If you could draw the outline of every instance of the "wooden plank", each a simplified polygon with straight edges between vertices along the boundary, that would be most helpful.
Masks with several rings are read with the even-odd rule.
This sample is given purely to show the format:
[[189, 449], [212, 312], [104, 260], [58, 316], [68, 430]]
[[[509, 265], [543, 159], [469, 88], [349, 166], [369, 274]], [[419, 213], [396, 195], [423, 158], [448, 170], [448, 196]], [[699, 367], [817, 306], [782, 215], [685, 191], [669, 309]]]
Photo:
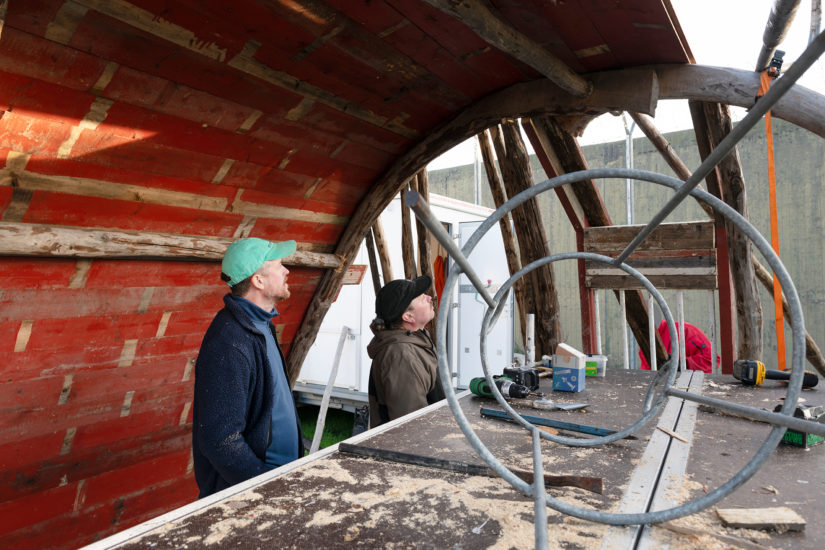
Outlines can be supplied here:
[[[701, 276], [682, 275], [677, 272], [672, 272], [668, 274], [654, 275], [644, 274], [654, 286], [661, 289], [698, 289], [713, 290], [717, 288], [717, 279], [715, 273]], [[640, 290], [644, 288], [638, 280], [626, 275], [621, 276], [599, 275], [587, 275], [585, 279], [587, 288], [615, 290]]]
[[[667, 459], [672, 437], [659, 430], [654, 430], [642, 457], [638, 462], [639, 466], [634, 471], [618, 509], [623, 513], [642, 513], [646, 512], [657, 493], [657, 486], [661, 470]], [[610, 528], [600, 547], [604, 550], [621, 550], [634, 548], [644, 526], [639, 525], [615, 526]], [[669, 397], [656, 425], [671, 429], [677, 425], [684, 400]], [[681, 387], [689, 385], [692, 373], [687, 372], [680, 375], [676, 384]]]
[[[717, 270], [715, 250], [694, 250], [690, 251], [678, 251], [672, 257], [666, 252], [634, 259], [632, 255], [627, 264], [640, 272], [659, 288], [688, 289], [715, 289], [717, 285]], [[585, 261], [587, 287], [611, 289], [640, 289], [644, 288], [639, 280], [629, 275], [619, 268], [598, 261]]]
[[[639, 246], [636, 251], [656, 250], [714, 249], [715, 245], [714, 225], [712, 221], [697, 221], [660, 224]], [[621, 226], [589, 227], [584, 229], [585, 241], [585, 251], [606, 254], [610, 252], [621, 252], [645, 226], [641, 225]]]
[[[686, 478], [686, 469], [695, 431], [698, 409], [698, 403], [688, 400], [675, 400], [677, 403], [681, 401], [681, 409], [674, 424], [670, 425], [659, 422], [657, 428], [672, 438], [658, 478], [656, 489], [652, 497], [649, 510], [656, 511], [672, 508], [682, 503], [681, 490]], [[677, 386], [697, 395], [701, 394], [705, 377], [702, 371], [686, 371], [679, 377]], [[642, 526], [642, 532], [637, 546], [638, 550], [655, 549], [662, 546], [652, 533], [651, 525]]]
[[[221, 260], [226, 249], [235, 239], [231, 239], [133, 231], [106, 231], [82, 228], [8, 222], [0, 222], [0, 254], [7, 255], [79, 257], [104, 258], [139, 258], [143, 257], [177, 259]], [[284, 260], [284, 265], [336, 269], [342, 265], [340, 258], [335, 255], [299, 250]]]
[[[715, 268], [716, 264], [715, 250], [693, 250], [689, 251], [678, 251], [679, 253], [671, 255], [667, 252], [635, 258], [631, 255], [626, 264], [639, 270], [648, 269], [671, 269], [676, 270], [680, 268], [696, 270], [700, 268]], [[594, 260], [585, 261], [589, 273], [621, 272], [619, 268], [607, 263]]]
[[148, 11], [119, 0], [110, 2], [102, 0], [81, 0], [81, 4], [164, 41], [189, 50], [193, 53], [227, 65], [271, 84], [288, 90], [380, 127], [385, 127], [412, 139], [417, 138], [417, 133], [401, 124], [378, 115], [360, 105], [345, 100], [333, 93], [295, 77], [287, 72], [273, 68], [257, 60], [255, 55], [261, 44], [251, 39], [238, 54], [227, 56], [227, 49], [220, 44], [201, 40], [191, 31]]
[[788, 507], [775, 507], [771, 508], [718, 508], [717, 513], [723, 525], [727, 527], [751, 529], [785, 531], [804, 531], [806, 524], [805, 519]]
[[188, 208], [217, 211], [224, 211], [228, 204], [226, 199], [163, 189], [85, 178], [58, 176], [34, 173], [29, 171], [16, 172], [6, 169], [0, 169], [0, 185], [13, 185], [19, 189], [31, 191], [38, 190], [121, 200], [135, 201]]

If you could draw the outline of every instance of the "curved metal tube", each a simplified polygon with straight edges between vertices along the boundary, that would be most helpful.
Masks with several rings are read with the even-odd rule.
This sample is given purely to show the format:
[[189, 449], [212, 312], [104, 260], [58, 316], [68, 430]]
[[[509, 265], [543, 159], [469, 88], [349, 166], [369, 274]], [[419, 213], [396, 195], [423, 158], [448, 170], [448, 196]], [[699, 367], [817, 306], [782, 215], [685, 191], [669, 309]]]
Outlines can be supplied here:
[[[786, 428], [776, 426], [771, 431], [752, 459], [726, 483], [697, 499], [673, 508], [652, 512], [620, 514], [581, 508], [546, 496], [546, 504], [555, 510], [582, 519], [615, 525], [647, 524], [667, 521], [695, 513], [719, 501], [748, 480], [768, 458], [780, 440]], [[804, 323], [800, 301], [792, 281], [784, 266], [762, 235], [736, 211], [719, 199], [695, 187], [689, 194], [706, 203], [729, 220], [751, 239], [775, 273], [788, 299], [792, 329], [792, 371], [781, 414], [790, 417], [797, 404], [802, 384], [804, 352]], [[468, 255], [487, 230], [504, 215], [515, 207], [543, 192], [556, 187], [590, 179], [620, 179], [630, 178], [662, 185], [677, 190], [685, 183], [675, 178], [640, 170], [614, 169], [595, 169], [566, 174], [540, 183], [518, 194], [499, 207], [476, 231], [462, 250], [462, 254]], [[533, 496], [532, 486], [519, 479], [496, 459], [474, 432], [462, 410], [452, 387], [449, 364], [445, 349], [447, 309], [442, 307], [439, 311], [437, 340], [440, 344], [437, 350], [440, 374], [448, 403], [460, 428], [470, 443], [493, 470], [515, 488], [527, 496]], [[453, 265], [444, 286], [447, 293], [452, 292], [460, 274], [460, 265]], [[542, 259], [548, 262], [560, 259], [579, 258], [586, 253], [575, 252]], [[665, 303], [664, 309], [673, 341], [676, 333], [671, 315]], [[662, 371], [667, 372], [668, 380], [675, 376], [674, 359]], [[486, 351], [482, 344], [481, 351], [485, 375], [491, 381], [486, 363]], [[643, 424], [644, 414], [638, 422], [622, 432], [629, 433]], [[494, 384], [490, 385], [501, 404], [503, 399]], [[489, 323], [491, 315], [489, 310], [484, 319]], [[662, 391], [658, 400], [663, 400], [667, 391]], [[501, 289], [495, 297], [501, 299]], [[487, 336], [482, 328], [481, 337]], [[653, 398], [649, 391], [648, 399]], [[529, 269], [537, 267], [530, 264]]]

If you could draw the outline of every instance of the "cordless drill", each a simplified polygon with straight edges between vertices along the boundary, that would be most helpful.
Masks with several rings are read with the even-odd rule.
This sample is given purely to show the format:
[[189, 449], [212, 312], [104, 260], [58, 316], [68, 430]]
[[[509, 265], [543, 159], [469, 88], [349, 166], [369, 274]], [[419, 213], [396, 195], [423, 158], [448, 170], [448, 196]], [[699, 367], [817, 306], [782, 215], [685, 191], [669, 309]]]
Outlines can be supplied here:
[[[759, 385], [763, 383], [765, 379], [782, 380], [789, 380], [791, 375], [791, 371], [768, 370], [761, 361], [751, 360], [736, 360], [733, 366], [733, 376], [746, 385]], [[806, 371], [803, 376], [802, 388], [811, 388], [817, 385], [819, 380], [816, 374], [811, 372]]]
[[[502, 395], [506, 398], [524, 398], [529, 395], [530, 389], [526, 386], [517, 383], [503, 375], [492, 377], [495, 383]], [[481, 397], [492, 398], [494, 397], [487, 380], [484, 376], [471, 379], [469, 387], [472, 393]]]

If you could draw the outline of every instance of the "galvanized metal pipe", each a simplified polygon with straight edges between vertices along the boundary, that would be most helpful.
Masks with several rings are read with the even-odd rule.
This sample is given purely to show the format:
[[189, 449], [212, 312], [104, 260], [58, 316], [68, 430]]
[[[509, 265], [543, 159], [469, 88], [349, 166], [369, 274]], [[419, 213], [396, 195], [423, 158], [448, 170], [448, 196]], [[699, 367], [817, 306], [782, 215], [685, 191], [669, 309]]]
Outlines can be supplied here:
[[548, 524], [546, 500], [547, 496], [544, 484], [544, 474], [543, 461], [541, 451], [541, 445], [540, 430], [533, 428], [532, 432], [534, 470], [533, 475], [534, 511], [535, 549], [546, 550], [548, 547], [548, 537], [547, 532]]
[[685, 399], [750, 418], [755, 420], [789, 428], [805, 433], [825, 436], [825, 424], [768, 411], [700, 395], [673, 389], [667, 390], [668, 395]]
[[770, 12], [763, 35], [763, 44], [756, 64], [755, 71], [760, 72], [768, 67], [778, 45], [783, 41], [792, 22], [799, 4], [801, 0], [775, 0]]

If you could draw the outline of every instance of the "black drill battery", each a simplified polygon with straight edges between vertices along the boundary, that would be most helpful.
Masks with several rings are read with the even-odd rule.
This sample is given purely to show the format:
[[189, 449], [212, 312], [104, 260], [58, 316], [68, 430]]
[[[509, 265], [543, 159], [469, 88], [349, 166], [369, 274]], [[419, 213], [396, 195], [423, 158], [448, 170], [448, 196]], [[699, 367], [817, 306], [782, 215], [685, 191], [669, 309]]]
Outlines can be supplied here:
[[[807, 448], [825, 441], [825, 437], [818, 435], [801, 432], [788, 428], [783, 436], [781, 443], [808, 449]], [[814, 406], [801, 404], [796, 407], [794, 413], [794, 417], [801, 418], [817, 422], [823, 422], [825, 419], [825, 406], [820, 405]], [[773, 412], [779, 412], [782, 405], [777, 405]]]
[[527, 387], [531, 391], [536, 391], [539, 387], [539, 378], [537, 370], [529, 367], [505, 367], [502, 374], [516, 383]]

